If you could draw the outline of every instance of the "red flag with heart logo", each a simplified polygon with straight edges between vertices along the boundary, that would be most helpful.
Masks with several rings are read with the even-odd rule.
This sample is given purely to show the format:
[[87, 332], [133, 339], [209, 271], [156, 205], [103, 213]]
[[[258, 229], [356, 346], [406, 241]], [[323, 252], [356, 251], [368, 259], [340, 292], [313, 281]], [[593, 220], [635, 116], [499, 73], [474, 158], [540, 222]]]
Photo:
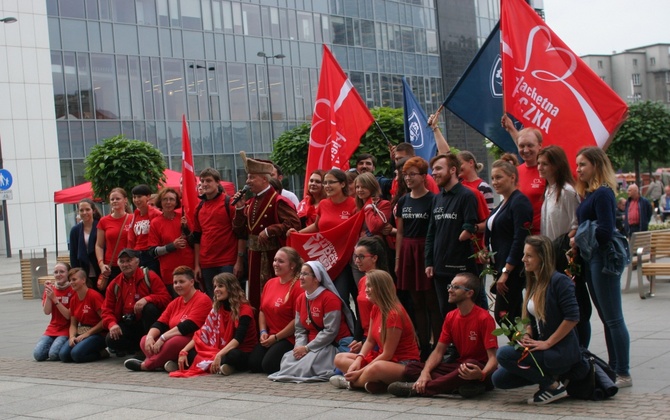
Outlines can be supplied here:
[[564, 149], [571, 164], [575, 162], [576, 154], [580, 148], [587, 146], [607, 147], [627, 113], [627, 104], [559, 38], [524, 0], [502, 0], [501, 11], [501, 50], [503, 74], [503, 89], [505, 109], [526, 127], [537, 127], [543, 134], [543, 146], [554, 144]]
[[288, 237], [287, 245], [297, 250], [298, 252], [305, 261], [311, 261], [318, 260], [323, 264], [332, 280], [336, 278], [351, 260], [354, 248], [359, 238], [364, 219], [364, 212], [357, 213], [337, 226], [329, 230], [315, 233], [293, 233]]
[[189, 227], [193, 230], [194, 224], [195, 210], [200, 201], [197, 195], [196, 178], [194, 171], [193, 159], [189, 135], [188, 126], [184, 114], [182, 117], [182, 204], [183, 214], [186, 215]]
[[364, 102], [327, 47], [323, 44], [323, 56], [318, 88], [310, 134], [304, 191], [307, 191], [309, 177], [314, 170], [318, 169], [329, 170], [335, 167], [346, 171], [349, 167], [349, 159], [360, 144], [360, 139], [372, 123], [374, 119]]

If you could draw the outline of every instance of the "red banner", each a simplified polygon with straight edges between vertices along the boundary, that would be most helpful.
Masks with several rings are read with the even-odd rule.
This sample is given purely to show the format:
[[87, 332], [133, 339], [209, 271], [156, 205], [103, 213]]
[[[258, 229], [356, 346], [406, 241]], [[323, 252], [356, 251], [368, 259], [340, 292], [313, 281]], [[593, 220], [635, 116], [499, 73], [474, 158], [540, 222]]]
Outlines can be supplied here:
[[505, 110], [527, 127], [536, 127], [543, 133], [543, 146], [555, 144], [564, 148], [571, 165], [574, 164], [577, 151], [584, 146], [596, 146], [606, 148], [618, 127], [627, 115], [627, 104], [559, 38], [524, 0], [502, 0], [501, 15], [501, 49], [503, 77], [503, 89]]
[[293, 233], [289, 236], [287, 245], [297, 250], [298, 252], [305, 261], [311, 261], [318, 260], [323, 264], [332, 280], [336, 278], [351, 260], [354, 248], [359, 238], [364, 218], [364, 212], [361, 211], [334, 228], [326, 231], [305, 234]]
[[310, 135], [304, 191], [307, 191], [309, 176], [314, 170], [319, 169], [329, 170], [335, 167], [346, 171], [349, 167], [349, 159], [360, 144], [360, 139], [372, 123], [374, 119], [364, 102], [341, 68], [328, 48], [323, 44], [323, 56], [321, 70]]
[[197, 195], [196, 176], [194, 172], [194, 167], [188, 128], [185, 116], [182, 116], [182, 205], [185, 216], [186, 215], [189, 227], [193, 230], [195, 211], [200, 199]]

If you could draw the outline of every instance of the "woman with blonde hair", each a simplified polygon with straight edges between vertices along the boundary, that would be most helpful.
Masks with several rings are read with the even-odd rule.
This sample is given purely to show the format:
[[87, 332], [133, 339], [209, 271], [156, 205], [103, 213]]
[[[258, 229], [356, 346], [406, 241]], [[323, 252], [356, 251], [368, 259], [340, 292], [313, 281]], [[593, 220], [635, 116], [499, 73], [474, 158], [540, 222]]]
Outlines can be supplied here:
[[616, 384], [619, 388], [633, 386], [629, 370], [630, 346], [630, 338], [623, 315], [620, 282], [620, 277], [627, 259], [627, 240], [616, 231], [616, 202], [614, 190], [617, 184], [614, 171], [608, 158], [604, 151], [597, 147], [586, 147], [579, 151], [576, 158], [578, 179], [576, 190], [584, 199], [576, 210], [579, 226], [577, 233], [571, 241], [572, 245], [578, 247], [581, 255], [585, 262], [585, 275], [593, 303], [604, 325], [605, 338], [609, 359], [609, 364], [616, 373]]
[[54, 268], [54, 276], [55, 282], [47, 281], [44, 286], [44, 292], [42, 298], [42, 303], [43, 313], [50, 316], [50, 322], [47, 328], [35, 347], [33, 352], [33, 356], [36, 361], [58, 361], [60, 352], [63, 347], [67, 346], [70, 315], [70, 303], [74, 294], [69, 282], [68, 273], [70, 267], [68, 263], [58, 262]]
[[460, 176], [462, 184], [478, 190], [484, 197], [489, 211], [491, 211], [495, 208], [494, 201], [493, 191], [490, 185], [488, 184], [479, 177], [478, 173], [482, 171], [484, 167], [484, 165], [476, 160], [474, 154], [468, 151], [461, 151], [457, 154], [460, 164]]
[[366, 273], [366, 294], [373, 306], [370, 316], [369, 327], [365, 343], [359, 353], [340, 353], [335, 358], [335, 366], [346, 374], [330, 377], [330, 383], [338, 388], [363, 388], [370, 393], [382, 393], [386, 391], [389, 384], [402, 379], [405, 367], [409, 361], [419, 361], [419, 352], [414, 329], [410, 318], [397, 297], [395, 286], [391, 277], [387, 272], [379, 270], [372, 270]]
[[127, 193], [123, 188], [117, 187], [112, 189], [109, 195], [109, 200], [111, 208], [111, 213], [101, 218], [97, 226], [97, 236], [95, 246], [95, 252], [98, 264], [101, 270], [101, 274], [97, 282], [97, 290], [104, 294], [110, 280], [113, 279], [121, 273], [118, 263], [118, 254], [126, 247], [128, 240], [128, 233], [131, 228], [133, 220], [132, 214], [129, 214], [128, 197]]
[[[549, 238], [539, 235], [526, 237], [523, 258], [526, 275], [526, 295], [523, 303], [522, 318], [530, 318], [530, 322], [526, 327], [526, 331], [521, 338], [515, 340], [522, 346], [517, 350], [514, 346], [508, 345], [500, 348], [497, 353], [499, 367], [492, 375], [494, 387], [502, 389], [509, 389], [539, 383], [540, 389], [528, 400], [528, 404], [546, 404], [568, 396], [567, 389], [555, 378], [567, 372], [580, 361], [581, 356], [578, 339], [574, 328], [579, 320], [579, 310], [572, 281], [566, 276], [555, 271], [554, 267], [553, 244]], [[532, 357], [528, 357], [528, 352], [532, 352]]]
[[216, 373], [226, 376], [230, 375], [236, 371], [243, 371], [247, 369], [249, 355], [258, 341], [258, 336], [253, 311], [236, 277], [231, 273], [220, 273], [213, 278], [214, 288], [214, 300], [213, 307], [201, 328], [195, 332], [192, 340], [179, 352], [178, 363], [179, 370], [169, 374], [173, 377], [188, 377]]

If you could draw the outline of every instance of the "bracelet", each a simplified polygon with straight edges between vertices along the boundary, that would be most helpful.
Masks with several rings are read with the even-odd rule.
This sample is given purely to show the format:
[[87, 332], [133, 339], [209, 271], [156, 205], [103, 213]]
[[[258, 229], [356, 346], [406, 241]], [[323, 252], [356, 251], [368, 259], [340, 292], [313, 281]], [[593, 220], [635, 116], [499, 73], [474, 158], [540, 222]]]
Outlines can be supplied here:
[[432, 131], [436, 131], [441, 129], [439, 128], [441, 127], [437, 126], [433, 128], [432, 127]]
[[104, 264], [104, 260], [103, 259], [99, 259], [98, 261], [99, 265], [101, 262], [103, 266]]
[[58, 306], [59, 302], [57, 299], [56, 301], [52, 303], [56, 306]]
[[179, 353], [180, 356], [187, 356], [188, 354], [188, 352], [184, 350], [181, 350]]
[[363, 358], [365, 357], [363, 355], [359, 353], [359, 354], [356, 355], [356, 358], [360, 357]]
[[260, 332], [260, 334], [267, 333], [269, 332], [265, 329], [262, 329]]
[[237, 255], [239, 257], [244, 257], [245, 255], [246, 254], [242, 252], [238, 252]]
[[164, 341], [163, 342], [167, 341], [167, 340], [163, 334], [160, 335], [160, 340]]

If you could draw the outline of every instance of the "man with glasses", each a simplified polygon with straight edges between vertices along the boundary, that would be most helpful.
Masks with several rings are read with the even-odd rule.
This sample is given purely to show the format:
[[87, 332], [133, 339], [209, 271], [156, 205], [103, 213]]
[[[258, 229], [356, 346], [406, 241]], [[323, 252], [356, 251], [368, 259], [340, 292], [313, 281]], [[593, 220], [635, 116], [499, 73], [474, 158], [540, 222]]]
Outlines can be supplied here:
[[433, 199], [425, 247], [425, 271], [428, 278], [433, 279], [442, 318], [454, 307], [448, 303], [447, 294], [447, 287], [456, 274], [462, 272], [477, 273], [475, 259], [470, 257], [474, 254], [471, 239], [477, 230], [476, 226], [478, 221], [477, 208], [477, 199], [474, 193], [459, 182], [458, 177], [460, 164], [456, 156], [450, 153], [445, 155], [439, 155], [433, 158], [430, 163], [433, 171], [433, 176], [441, 190]]
[[[495, 322], [488, 311], [476, 305], [473, 299], [480, 291], [481, 284], [479, 278], [471, 273], [461, 273], [456, 275], [448, 287], [449, 303], [456, 305], [456, 309], [450, 312], [445, 319], [437, 345], [425, 363], [411, 362], [405, 367], [404, 378], [407, 382], [395, 382], [389, 385], [388, 392], [399, 397], [425, 396], [458, 393], [465, 398], [473, 397], [493, 388], [490, 376], [497, 368], [496, 352], [498, 347], [497, 338], [492, 333], [495, 327]], [[450, 343], [454, 345], [459, 355], [455, 362], [442, 362]]]

